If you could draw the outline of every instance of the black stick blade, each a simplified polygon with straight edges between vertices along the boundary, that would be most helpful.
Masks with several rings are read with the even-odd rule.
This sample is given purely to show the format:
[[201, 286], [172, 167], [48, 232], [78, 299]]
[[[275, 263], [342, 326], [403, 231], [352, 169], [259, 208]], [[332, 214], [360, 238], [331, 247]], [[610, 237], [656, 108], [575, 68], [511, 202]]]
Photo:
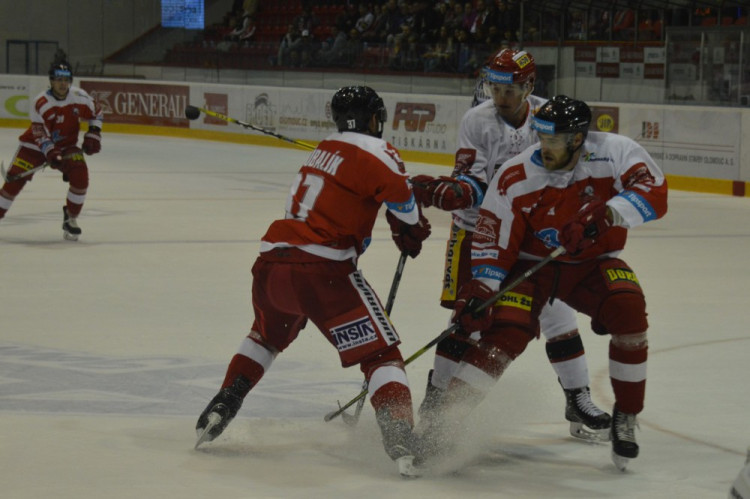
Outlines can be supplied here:
[[187, 105], [185, 108], [185, 115], [189, 120], [193, 120], [197, 119], [200, 115], [200, 110], [196, 107], [191, 105]]

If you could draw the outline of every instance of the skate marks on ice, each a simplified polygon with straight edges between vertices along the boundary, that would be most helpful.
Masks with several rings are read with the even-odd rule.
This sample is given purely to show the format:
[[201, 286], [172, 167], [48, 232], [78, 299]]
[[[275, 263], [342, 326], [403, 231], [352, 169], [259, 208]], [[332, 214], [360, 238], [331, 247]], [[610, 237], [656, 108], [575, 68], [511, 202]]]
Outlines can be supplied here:
[[[225, 365], [198, 360], [175, 357], [124, 357], [104, 356], [25, 345], [0, 344], [0, 412], [64, 414], [84, 414], [192, 416], [196, 418], [205, 404], [215, 393], [224, 375]], [[289, 376], [299, 380], [293, 383], [271, 376], [255, 389], [245, 402], [238, 418], [244, 413], [256, 417], [293, 416], [318, 418], [330, 405], [320, 391], [322, 382], [309, 378], [309, 366], [289, 359], [280, 359], [274, 369], [283, 371]], [[326, 388], [345, 393], [353, 388], [354, 382], [327, 383]]]

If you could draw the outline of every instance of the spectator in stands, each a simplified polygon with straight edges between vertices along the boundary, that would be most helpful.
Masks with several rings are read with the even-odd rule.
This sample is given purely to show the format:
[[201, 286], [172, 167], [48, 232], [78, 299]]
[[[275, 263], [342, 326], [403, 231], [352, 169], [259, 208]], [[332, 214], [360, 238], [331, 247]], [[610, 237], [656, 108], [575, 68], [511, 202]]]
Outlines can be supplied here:
[[618, 41], [633, 39], [634, 18], [635, 20], [634, 11], [631, 9], [621, 9], [616, 11], [613, 19], [612, 34], [612, 39]]
[[381, 37], [380, 33], [384, 28], [386, 20], [386, 16], [384, 11], [384, 7], [379, 4], [375, 4], [373, 7], [373, 11], [374, 17], [373, 22], [367, 30], [363, 32], [361, 36], [363, 43], [371, 44], [376, 43], [381, 43], [385, 41], [385, 39]]
[[260, 2], [259, 0], [243, 0], [242, 5], [243, 11], [245, 16], [255, 17], [258, 11], [259, 6]]
[[341, 65], [345, 67], [352, 67], [358, 60], [362, 52], [362, 42], [360, 33], [358, 29], [352, 28], [349, 33], [349, 36], [345, 43], [343, 51], [343, 56]]
[[443, 24], [448, 28], [450, 32], [455, 32], [456, 29], [460, 29], [462, 27], [463, 19], [464, 11], [463, 13], [464, 6], [460, 1], [456, 1], [451, 8], [448, 8], [447, 7]]
[[466, 2], [464, 5], [464, 13], [462, 21], [461, 28], [465, 30], [468, 34], [472, 33], [472, 29], [478, 14], [477, 10], [472, 2]]
[[380, 33], [380, 38], [385, 42], [387, 47], [391, 48], [394, 44], [395, 36], [401, 33], [401, 26], [404, 20], [404, 17], [400, 8], [396, 0], [388, 0], [385, 6], [385, 20], [382, 31]]
[[485, 33], [488, 31], [490, 26], [495, 26], [497, 23], [497, 16], [498, 12], [494, 4], [490, 2], [486, 2], [483, 0], [477, 0], [476, 7], [477, 14], [471, 27], [468, 32], [476, 37], [478, 31]]
[[358, 8], [359, 18], [355, 21], [354, 28], [358, 31], [358, 35], [362, 35], [370, 29], [374, 23], [375, 17], [372, 4], [368, 3], [360, 3]]
[[430, 2], [420, 0], [415, 3], [414, 16], [414, 22], [412, 28], [418, 34], [419, 42], [423, 44], [436, 42], [439, 37], [439, 31], [443, 23], [443, 17], [440, 10]]
[[312, 36], [308, 30], [303, 30], [300, 37], [292, 43], [292, 44], [289, 48], [289, 59], [292, 67], [299, 68], [307, 68], [312, 62], [316, 47]]
[[235, 29], [226, 36], [228, 40], [242, 43], [250, 41], [255, 33], [257, 28], [253, 16], [243, 13], [241, 21], [237, 23]]
[[280, 66], [290, 65], [290, 54], [291, 48], [301, 36], [301, 34], [297, 29], [295, 24], [289, 24], [286, 33], [282, 36], [276, 58], [275, 65]]
[[319, 24], [319, 20], [312, 10], [311, 6], [305, 6], [302, 11], [293, 21], [297, 29], [301, 33], [307, 30], [310, 35]]
[[443, 25], [439, 31], [439, 38], [426, 53], [423, 54], [425, 72], [451, 72], [455, 71], [455, 41], [447, 26]]
[[334, 25], [332, 28], [332, 34], [330, 38], [324, 42], [317, 54], [316, 61], [320, 66], [331, 66], [343, 59], [344, 54], [347, 44], [347, 33], [340, 29], [338, 25]]
[[349, 3], [345, 7], [343, 11], [336, 17], [335, 23], [338, 28], [345, 33], [349, 33], [351, 29], [355, 28], [355, 26], [359, 18], [359, 14], [354, 4]]

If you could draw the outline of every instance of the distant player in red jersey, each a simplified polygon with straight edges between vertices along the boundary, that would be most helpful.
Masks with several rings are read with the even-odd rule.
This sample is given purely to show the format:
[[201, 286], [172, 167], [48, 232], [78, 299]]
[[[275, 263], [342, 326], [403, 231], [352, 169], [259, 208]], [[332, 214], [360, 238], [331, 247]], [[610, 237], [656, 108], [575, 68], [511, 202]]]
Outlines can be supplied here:
[[299, 170], [286, 203], [285, 218], [273, 222], [262, 239], [260, 253], [253, 267], [252, 297], [255, 319], [250, 332], [229, 364], [221, 389], [200, 416], [196, 426], [199, 445], [220, 435], [237, 413], [245, 396], [261, 379], [276, 356], [292, 343], [309, 318], [337, 350], [343, 367], [359, 364], [367, 382], [386, 452], [398, 464], [401, 475], [415, 476], [412, 428], [413, 424], [412, 401], [399, 345], [400, 339], [376, 294], [356, 267], [358, 259], [368, 246], [379, 209], [384, 202], [394, 241], [400, 250], [415, 258], [431, 229], [415, 201], [403, 163], [397, 150], [381, 138], [387, 115], [382, 99], [370, 87], [354, 86], [338, 89], [331, 101], [332, 115], [339, 131], [322, 141]]
[[[100, 152], [101, 144], [102, 111], [92, 97], [85, 91], [72, 85], [73, 76], [70, 64], [64, 60], [56, 60], [49, 69], [50, 88], [37, 96], [30, 111], [31, 125], [20, 137], [20, 145], [14, 157], [5, 182], [0, 192], [0, 219], [2, 219], [19, 193], [34, 174], [34, 169], [46, 164], [62, 172], [64, 181], [69, 183], [66, 204], [63, 208], [63, 236], [69, 240], [77, 240], [82, 232], [76, 220], [82, 209], [89, 184], [88, 169], [83, 154], [91, 155]], [[88, 121], [88, 126], [81, 148], [77, 147], [81, 121]]]
[[[454, 433], [453, 426], [478, 404], [513, 360], [523, 352], [530, 341], [539, 335], [540, 313], [545, 304], [559, 300], [591, 318], [593, 332], [610, 336], [609, 369], [615, 400], [610, 431], [613, 461], [621, 471], [640, 451], [635, 439], [636, 416], [643, 408], [646, 381], [647, 337], [646, 302], [635, 272], [618, 255], [625, 246], [627, 230], [662, 217], [667, 212], [667, 187], [664, 175], [645, 149], [629, 138], [615, 134], [588, 131], [592, 112], [584, 102], [557, 95], [541, 107], [532, 120], [541, 141], [503, 163], [491, 182], [481, 206], [473, 238], [471, 256], [473, 279], [460, 288], [452, 318], [466, 331], [480, 330], [480, 340], [466, 352], [445, 393], [446, 407], [422, 437], [420, 457], [426, 459], [445, 451]], [[476, 308], [494, 295], [506, 278], [511, 281], [561, 245], [567, 253], [535, 273], [493, 306], [477, 312]]]

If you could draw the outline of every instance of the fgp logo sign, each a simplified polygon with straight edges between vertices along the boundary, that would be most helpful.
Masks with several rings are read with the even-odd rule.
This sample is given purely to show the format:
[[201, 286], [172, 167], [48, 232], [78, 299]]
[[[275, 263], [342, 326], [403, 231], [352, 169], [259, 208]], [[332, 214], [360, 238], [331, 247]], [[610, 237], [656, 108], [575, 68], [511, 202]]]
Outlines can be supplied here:
[[424, 132], [426, 125], [434, 120], [436, 116], [436, 109], [435, 104], [427, 103], [411, 103], [397, 102], [392, 125], [393, 130], [398, 130], [400, 121], [404, 121], [404, 129], [409, 132]]

